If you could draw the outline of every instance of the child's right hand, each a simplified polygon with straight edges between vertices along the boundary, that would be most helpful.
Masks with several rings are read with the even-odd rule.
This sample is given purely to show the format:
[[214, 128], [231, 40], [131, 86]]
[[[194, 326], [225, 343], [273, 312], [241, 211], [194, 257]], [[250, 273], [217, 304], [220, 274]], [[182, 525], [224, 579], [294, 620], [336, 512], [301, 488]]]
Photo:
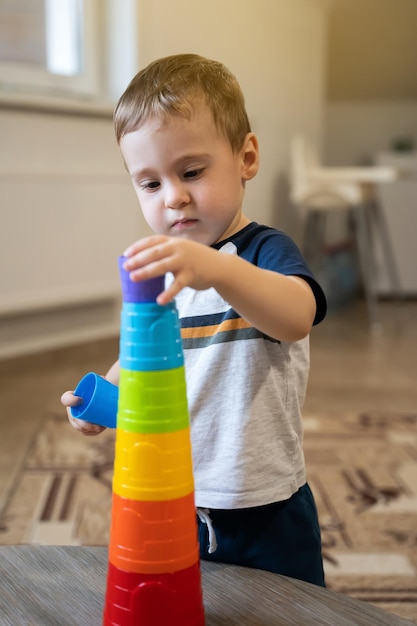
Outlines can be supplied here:
[[73, 391], [66, 391], [61, 397], [61, 402], [67, 410], [67, 414], [69, 421], [74, 428], [78, 431], [87, 436], [91, 436], [96, 435], [100, 433], [106, 429], [106, 427], [95, 424], [90, 423], [83, 420], [77, 419], [72, 416], [70, 412], [70, 407], [77, 406], [83, 402], [82, 398], [75, 396]]

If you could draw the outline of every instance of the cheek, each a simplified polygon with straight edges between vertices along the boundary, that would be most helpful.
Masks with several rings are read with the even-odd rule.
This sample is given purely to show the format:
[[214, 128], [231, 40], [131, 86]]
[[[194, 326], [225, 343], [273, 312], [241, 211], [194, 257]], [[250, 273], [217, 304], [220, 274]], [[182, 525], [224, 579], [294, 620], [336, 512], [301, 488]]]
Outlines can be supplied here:
[[141, 206], [143, 215], [148, 224], [153, 227], [153, 226], [158, 224], [160, 220], [160, 216], [157, 211], [153, 211], [149, 205], [144, 205], [146, 206]]
[[137, 192], [137, 196], [141, 210], [143, 214], [143, 215], [148, 222], [157, 216], [157, 211], [152, 209], [152, 202], [148, 199], [150, 198], [143, 197], [143, 194]]
[[236, 206], [236, 202], [238, 197], [237, 190], [227, 185], [219, 185], [214, 193], [211, 195], [210, 200], [207, 204], [208, 212], [218, 217], [225, 216], [231, 211], [235, 210]]
[[146, 202], [140, 202], [142, 213], [145, 220], [148, 225], [155, 233], [164, 234], [166, 231], [166, 215], [165, 211], [161, 210], [158, 203], [153, 203], [148, 201]]

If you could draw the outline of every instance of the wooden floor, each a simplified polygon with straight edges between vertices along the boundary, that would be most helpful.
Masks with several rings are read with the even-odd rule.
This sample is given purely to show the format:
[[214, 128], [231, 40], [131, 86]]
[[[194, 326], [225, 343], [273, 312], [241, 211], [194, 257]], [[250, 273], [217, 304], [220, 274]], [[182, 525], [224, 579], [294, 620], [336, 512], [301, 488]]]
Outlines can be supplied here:
[[311, 366], [309, 387], [305, 404], [305, 411], [346, 410], [372, 410], [408, 412], [417, 413], [417, 301], [413, 300], [398, 304], [386, 301], [380, 303], [381, 328], [379, 333], [370, 332], [365, 309], [361, 302], [336, 314], [329, 315], [322, 324], [314, 328], [311, 334]]
[[[374, 410], [383, 410], [417, 413], [417, 301], [408, 301], [400, 305], [389, 302], [381, 302], [382, 331], [378, 334], [370, 333], [363, 305], [360, 301], [348, 309], [329, 315], [325, 322], [313, 329], [311, 336], [311, 373], [305, 408], [306, 412]], [[118, 339], [111, 340], [0, 362], [0, 515], [5, 498], [13, 488], [13, 479], [36, 431], [43, 419], [52, 413], [66, 415], [59, 402], [60, 394], [69, 388], [74, 388], [79, 379], [88, 371], [105, 372], [118, 355]]]

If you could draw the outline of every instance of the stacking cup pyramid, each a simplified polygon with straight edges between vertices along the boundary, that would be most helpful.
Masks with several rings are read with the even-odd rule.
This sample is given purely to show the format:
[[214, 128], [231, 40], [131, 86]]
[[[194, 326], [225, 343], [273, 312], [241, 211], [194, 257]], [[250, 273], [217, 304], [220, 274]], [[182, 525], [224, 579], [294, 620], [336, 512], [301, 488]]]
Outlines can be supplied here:
[[164, 277], [136, 283], [132, 282], [122, 266], [124, 257], [119, 259], [123, 299], [120, 342], [120, 376], [113, 486], [112, 512], [106, 597], [103, 626], [204, 626], [204, 612], [201, 586], [189, 420], [186, 393], [184, 362], [179, 322], [175, 303], [159, 306], [154, 299], [164, 288]]

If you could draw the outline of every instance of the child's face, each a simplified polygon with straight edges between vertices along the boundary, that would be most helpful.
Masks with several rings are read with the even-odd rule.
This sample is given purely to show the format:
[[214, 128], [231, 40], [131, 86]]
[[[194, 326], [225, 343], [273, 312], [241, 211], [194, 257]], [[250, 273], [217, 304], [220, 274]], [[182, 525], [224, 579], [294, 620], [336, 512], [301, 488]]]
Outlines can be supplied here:
[[176, 115], [165, 120], [155, 117], [149, 119], [136, 130], [125, 135], [120, 142], [121, 152], [130, 175], [146, 221], [154, 232], [171, 236], [187, 238], [209, 245], [221, 240], [235, 233], [249, 222], [241, 213], [244, 190], [244, 182], [256, 174], [258, 163], [257, 141], [252, 132], [248, 135], [241, 150], [235, 154], [227, 140], [217, 129], [208, 106], [200, 106], [189, 120]]

